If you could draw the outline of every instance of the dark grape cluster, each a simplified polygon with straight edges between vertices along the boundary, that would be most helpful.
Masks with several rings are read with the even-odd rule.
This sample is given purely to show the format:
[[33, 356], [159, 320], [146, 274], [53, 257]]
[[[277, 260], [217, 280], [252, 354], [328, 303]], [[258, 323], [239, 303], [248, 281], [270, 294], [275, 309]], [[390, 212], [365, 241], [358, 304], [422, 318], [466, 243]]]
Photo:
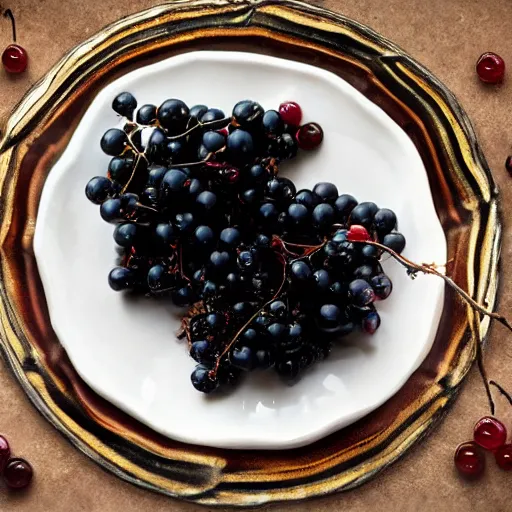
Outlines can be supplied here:
[[301, 371], [328, 356], [334, 340], [358, 328], [373, 334], [381, 322], [373, 302], [389, 297], [393, 286], [379, 264], [381, 249], [364, 241], [374, 240], [400, 253], [406, 244], [403, 235], [395, 231], [397, 219], [392, 211], [339, 192], [333, 183], [319, 183], [311, 190], [297, 190], [292, 180], [278, 176], [279, 163], [295, 157], [299, 150], [313, 150], [322, 143], [323, 131], [317, 123], [300, 124], [303, 112], [295, 102], [285, 102], [276, 110], [265, 110], [257, 101], [245, 100], [238, 102], [228, 118], [221, 110], [201, 105], [189, 107], [179, 99], [166, 100], [158, 107], [146, 104], [137, 109], [137, 100], [127, 91], [114, 98], [113, 109], [125, 119], [124, 129], [110, 128], [101, 139], [102, 151], [112, 156], [107, 175], [92, 178], [86, 188], [86, 197], [99, 206], [102, 219], [116, 225], [113, 238], [122, 251], [121, 263], [108, 274], [111, 288], [153, 295], [170, 295], [176, 305], [189, 308], [182, 321], [182, 335], [187, 337], [191, 355], [198, 363], [190, 379], [197, 390], [207, 393], [226, 383], [234, 383], [240, 375], [251, 370], [272, 368], [287, 381], [293, 382]]

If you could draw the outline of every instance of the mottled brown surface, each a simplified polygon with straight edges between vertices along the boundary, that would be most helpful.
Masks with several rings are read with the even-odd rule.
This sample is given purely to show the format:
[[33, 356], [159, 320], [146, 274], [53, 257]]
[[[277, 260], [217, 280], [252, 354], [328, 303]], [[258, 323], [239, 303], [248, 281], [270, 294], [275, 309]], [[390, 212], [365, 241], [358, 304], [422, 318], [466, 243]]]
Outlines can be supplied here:
[[[502, 290], [500, 308], [504, 313], [510, 311], [512, 289], [507, 280], [507, 263], [510, 252], [508, 217], [512, 212], [507, 206], [511, 201], [510, 180], [502, 168], [506, 155], [512, 151], [512, 81], [499, 88], [482, 87], [475, 79], [473, 69], [475, 60], [482, 51], [492, 50], [499, 53], [512, 65], [512, 42], [510, 31], [510, 0], [389, 0], [384, 3], [378, 0], [362, 0], [355, 2], [328, 0], [321, 3], [371, 26], [400, 45], [429, 68], [454, 91], [474, 123], [482, 146], [501, 190], [504, 209], [504, 234]], [[365, 486], [352, 492], [316, 500], [306, 504], [268, 507], [264, 510], [336, 510], [365, 511], [373, 508], [380, 511], [439, 510], [512, 511], [512, 474], [501, 473], [488, 457], [488, 469], [483, 480], [473, 484], [462, 483], [453, 471], [452, 454], [456, 445], [469, 437], [474, 421], [486, 411], [484, 392], [477, 374], [474, 370], [455, 405], [439, 428], [402, 460]], [[91, 511], [98, 512], [148, 510], [187, 511], [205, 509], [148, 493], [107, 474], [72, 447], [36, 412], [4, 366], [0, 364], [0, 431], [8, 436], [16, 453], [30, 459], [36, 469], [36, 480], [28, 493], [9, 493], [0, 486], [0, 511]], [[146, 0], [58, 1], [11, 0], [8, 6], [17, 14], [19, 41], [28, 51], [31, 59], [29, 73], [13, 79], [0, 72], [0, 115], [4, 116], [34, 81], [44, 74], [66, 50], [123, 15], [155, 4]], [[511, 390], [512, 337], [497, 325], [493, 330], [486, 355], [489, 374]], [[512, 429], [512, 410], [501, 398], [498, 402], [498, 411]], [[3, 45], [8, 43], [10, 35], [6, 22], [2, 22], [0, 36]]]

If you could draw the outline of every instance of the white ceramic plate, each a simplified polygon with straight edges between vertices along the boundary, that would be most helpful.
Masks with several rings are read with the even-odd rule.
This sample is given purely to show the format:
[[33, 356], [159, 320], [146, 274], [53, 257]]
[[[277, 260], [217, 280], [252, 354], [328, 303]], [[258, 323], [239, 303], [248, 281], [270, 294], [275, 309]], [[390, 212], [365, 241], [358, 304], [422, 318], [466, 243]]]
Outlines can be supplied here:
[[229, 448], [285, 449], [308, 444], [365, 416], [396, 393], [427, 355], [436, 333], [442, 309], [444, 288], [441, 280], [422, 275], [412, 282], [398, 264], [388, 259], [383, 266], [395, 285], [391, 298], [377, 305], [383, 323], [375, 335], [354, 334], [325, 361], [316, 365], [293, 387], [284, 386], [272, 372], [251, 375], [229, 396], [206, 397], [193, 389], [188, 378], [196, 363], [189, 357], [184, 343], [175, 340], [180, 311], [170, 309], [168, 304], [144, 298], [131, 299], [110, 290], [106, 278], [116, 259], [111, 226], [100, 220], [99, 209], [87, 201], [83, 192], [90, 177], [106, 173], [109, 159], [99, 148], [100, 135], [119, 121], [110, 107], [113, 97], [126, 89], [134, 93], [140, 105], [178, 96], [188, 104], [205, 103], [229, 111], [239, 99], [257, 99], [265, 108], [276, 108], [282, 101], [292, 99], [301, 104], [307, 121], [320, 122], [326, 136], [320, 149], [293, 160], [281, 173], [293, 179], [298, 188], [311, 187], [318, 181], [333, 181], [341, 191], [395, 210], [407, 240], [406, 255], [417, 262], [445, 262], [446, 244], [443, 231], [435, 212], [425, 170], [417, 150], [403, 131], [383, 111], [333, 73], [300, 63], [253, 54], [233, 52], [191, 52], [130, 72], [101, 91], [86, 113], [66, 149], [45, 183], [37, 220], [34, 249], [49, 308], [52, 325], [79, 374], [97, 393], [160, 433], [187, 443]]

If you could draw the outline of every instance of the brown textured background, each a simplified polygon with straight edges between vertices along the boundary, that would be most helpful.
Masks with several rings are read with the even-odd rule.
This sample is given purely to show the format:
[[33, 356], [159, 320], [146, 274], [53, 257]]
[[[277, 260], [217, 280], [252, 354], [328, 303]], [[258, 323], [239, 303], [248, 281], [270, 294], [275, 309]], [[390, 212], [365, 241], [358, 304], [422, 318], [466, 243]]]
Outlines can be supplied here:
[[[504, 221], [500, 310], [508, 316], [512, 303], [512, 285], [509, 279], [509, 259], [512, 249], [509, 236], [512, 212], [512, 181], [503, 167], [506, 156], [512, 152], [512, 65], [511, 0], [358, 0], [326, 0], [314, 2], [367, 24], [402, 47], [436, 74], [456, 95], [474, 123], [479, 139], [501, 191]], [[490, 455], [485, 476], [481, 481], [473, 483], [462, 482], [454, 472], [452, 458], [457, 443], [470, 439], [473, 423], [487, 411], [484, 392], [476, 370], [470, 375], [457, 402], [438, 429], [404, 458], [368, 484], [351, 492], [314, 500], [310, 503], [268, 506], [264, 510], [309, 511], [345, 510], [357, 512], [374, 509], [380, 511], [512, 511], [512, 475], [496, 468]], [[0, 431], [8, 437], [16, 454], [27, 458], [33, 463], [36, 474], [32, 487], [26, 492], [9, 492], [0, 483], [0, 508], [2, 512], [21, 511], [42, 512], [191, 511], [207, 509], [149, 493], [126, 483], [105, 472], [76, 450], [47, 423], [31, 405], [4, 365], [0, 361]], [[17, 19], [18, 42], [28, 50], [30, 60], [28, 72], [18, 77], [10, 77], [0, 70], [0, 117], [4, 117], [32, 84], [44, 74], [65, 52], [109, 23], [125, 15], [158, 3], [144, 0], [3, 0], [2, 7], [12, 9]], [[512, 336], [499, 326], [493, 326], [486, 354], [487, 368], [490, 376], [512, 391]], [[480, 84], [474, 74], [474, 62], [483, 51], [497, 51], [511, 66], [509, 79], [502, 87], [487, 87]], [[503, 399], [497, 398], [498, 415], [504, 419], [512, 433], [512, 409]], [[0, 20], [0, 50], [11, 41], [9, 22]]]

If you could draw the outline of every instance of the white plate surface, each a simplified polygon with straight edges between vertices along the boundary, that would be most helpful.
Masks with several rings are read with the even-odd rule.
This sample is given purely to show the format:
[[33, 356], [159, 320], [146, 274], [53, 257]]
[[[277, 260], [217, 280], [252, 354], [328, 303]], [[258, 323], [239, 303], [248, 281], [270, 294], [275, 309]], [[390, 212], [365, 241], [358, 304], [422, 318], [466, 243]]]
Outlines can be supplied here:
[[181, 98], [188, 104], [205, 103], [229, 111], [239, 99], [252, 98], [268, 109], [277, 107], [281, 101], [292, 99], [302, 105], [306, 121], [320, 122], [326, 136], [320, 149], [292, 161], [281, 173], [293, 179], [298, 188], [311, 187], [318, 181], [333, 181], [340, 191], [394, 210], [408, 242], [405, 253], [411, 260], [442, 263], [446, 260], [446, 241], [434, 208], [424, 166], [414, 145], [394, 121], [341, 78], [326, 71], [300, 63], [253, 54], [233, 52], [191, 52], [130, 72], [101, 91], [85, 114], [69, 144], [44, 185], [35, 232], [34, 247], [53, 327], [79, 374], [97, 393], [160, 433], [180, 441], [217, 447], [279, 449], [306, 445], [368, 414], [396, 393], [427, 355], [436, 333], [442, 309], [444, 288], [441, 280], [422, 275], [412, 282], [398, 264], [388, 259], [383, 266], [395, 285], [391, 298], [377, 305], [383, 323], [375, 335], [354, 334], [324, 362], [314, 366], [295, 387], [284, 386], [272, 372], [250, 375], [232, 395], [208, 398], [193, 389], [189, 376], [196, 363], [188, 356], [185, 344], [175, 339], [180, 312], [170, 310], [168, 304], [144, 298], [127, 300], [125, 296], [110, 290], [106, 279], [116, 257], [112, 236], [113, 226], [102, 222], [98, 208], [87, 201], [83, 188], [92, 176], [105, 174], [109, 159], [99, 148], [100, 135], [120, 121], [110, 107], [114, 95], [128, 89], [140, 103], [159, 103], [170, 97]]

